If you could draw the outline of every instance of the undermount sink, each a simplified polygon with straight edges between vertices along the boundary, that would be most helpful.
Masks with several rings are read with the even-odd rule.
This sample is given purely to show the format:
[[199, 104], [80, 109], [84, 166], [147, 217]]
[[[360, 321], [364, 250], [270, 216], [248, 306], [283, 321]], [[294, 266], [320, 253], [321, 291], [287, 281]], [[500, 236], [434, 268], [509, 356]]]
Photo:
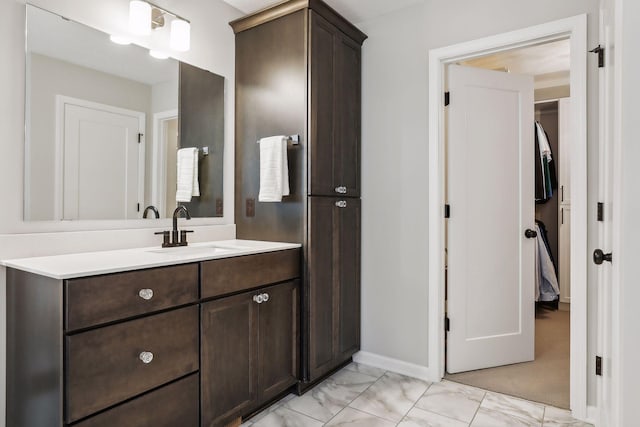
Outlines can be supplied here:
[[228, 253], [234, 250], [231, 248], [226, 248], [214, 246], [180, 246], [178, 247], [174, 247], [148, 250], [149, 253], [165, 254], [178, 255], [182, 254], [192, 256], [192, 255], [224, 253]]

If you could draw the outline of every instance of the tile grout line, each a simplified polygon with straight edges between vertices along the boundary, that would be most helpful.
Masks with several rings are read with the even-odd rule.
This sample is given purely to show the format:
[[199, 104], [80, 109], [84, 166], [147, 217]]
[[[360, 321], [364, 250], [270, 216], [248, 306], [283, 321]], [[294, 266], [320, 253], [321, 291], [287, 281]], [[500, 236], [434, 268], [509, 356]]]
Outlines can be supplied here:
[[487, 392], [485, 391], [484, 390], [482, 400], [481, 398], [480, 403], [474, 414], [474, 415], [468, 424], [469, 427], [473, 424], [473, 422], [475, 419], [487, 395]]

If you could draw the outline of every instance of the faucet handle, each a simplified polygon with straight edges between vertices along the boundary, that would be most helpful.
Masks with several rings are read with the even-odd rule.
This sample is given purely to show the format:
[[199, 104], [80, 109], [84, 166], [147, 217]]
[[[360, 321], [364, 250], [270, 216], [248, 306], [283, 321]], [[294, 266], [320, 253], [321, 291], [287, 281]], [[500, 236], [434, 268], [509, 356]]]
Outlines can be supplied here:
[[156, 232], [153, 234], [158, 235], [162, 235], [163, 237], [163, 242], [162, 247], [169, 247], [171, 246], [170, 241], [170, 233], [167, 229], [167, 231]]
[[187, 246], [188, 244], [186, 236], [187, 233], [192, 233], [195, 231], [193, 230], [180, 230], [180, 246]]

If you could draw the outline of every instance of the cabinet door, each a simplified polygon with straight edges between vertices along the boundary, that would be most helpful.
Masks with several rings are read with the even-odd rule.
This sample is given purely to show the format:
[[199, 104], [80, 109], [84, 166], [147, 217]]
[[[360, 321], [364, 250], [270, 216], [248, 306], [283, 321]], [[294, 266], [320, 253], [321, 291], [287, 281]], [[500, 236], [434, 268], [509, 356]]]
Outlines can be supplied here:
[[310, 16], [310, 133], [309, 194], [314, 195], [360, 197], [360, 139], [361, 103], [361, 52], [360, 45], [347, 37], [329, 22], [311, 11]]
[[298, 355], [299, 317], [298, 302], [298, 280], [274, 286], [258, 291], [267, 300], [260, 304], [259, 313], [259, 373], [258, 384], [260, 392], [259, 400], [263, 402], [275, 397], [297, 382], [299, 366]]
[[335, 195], [335, 188], [339, 186], [334, 165], [334, 159], [337, 154], [335, 145], [334, 122], [335, 95], [334, 74], [335, 70], [334, 61], [334, 38], [337, 30], [327, 21], [311, 11], [310, 16], [310, 33], [309, 94], [310, 98], [309, 127], [310, 138], [309, 169], [309, 195]]
[[209, 427], [223, 425], [254, 407], [257, 401], [257, 357], [258, 329], [258, 304], [253, 301], [253, 292], [201, 304], [201, 425]]
[[335, 85], [334, 123], [335, 128], [334, 139], [334, 173], [338, 188], [342, 187], [343, 195], [350, 197], [360, 197], [360, 148], [361, 126], [361, 50], [360, 45], [347, 37], [342, 35], [334, 37]]
[[337, 356], [339, 364], [351, 357], [360, 347], [360, 314], [361, 310], [360, 277], [360, 216], [361, 211], [359, 199], [350, 199], [345, 197], [343, 207], [338, 209], [339, 213], [337, 227], [338, 231], [336, 236], [338, 265], [337, 277], [339, 282], [339, 300], [337, 309], [339, 313], [338, 352]]
[[307, 297], [309, 329], [309, 379], [313, 380], [327, 372], [333, 367], [336, 346], [334, 340], [337, 330], [337, 316], [334, 310], [338, 295], [334, 287], [334, 267], [336, 263], [333, 234], [335, 222], [334, 217], [338, 216], [338, 209], [335, 205], [337, 198], [309, 197], [309, 208], [308, 267], [308, 293]]

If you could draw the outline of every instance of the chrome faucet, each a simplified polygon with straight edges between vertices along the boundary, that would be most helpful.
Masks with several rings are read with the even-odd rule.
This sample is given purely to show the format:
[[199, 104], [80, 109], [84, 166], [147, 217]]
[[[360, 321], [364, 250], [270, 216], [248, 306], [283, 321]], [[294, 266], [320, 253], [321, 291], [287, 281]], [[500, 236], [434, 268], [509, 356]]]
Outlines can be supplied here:
[[194, 230], [180, 230], [180, 234], [178, 228], [178, 218], [182, 212], [186, 219], [190, 221], [191, 217], [187, 209], [184, 205], [180, 205], [173, 211], [173, 227], [171, 232], [169, 231], [158, 232], [154, 233], [163, 235], [163, 242], [162, 247], [166, 247], [187, 246], [188, 244], [186, 236], [187, 233], [192, 233]]
[[150, 205], [146, 207], [143, 213], [143, 218], [147, 218], [147, 215], [149, 211], [152, 211], [154, 214], [156, 219], [159, 219], [160, 217], [159, 212], [155, 206], [151, 205]]

